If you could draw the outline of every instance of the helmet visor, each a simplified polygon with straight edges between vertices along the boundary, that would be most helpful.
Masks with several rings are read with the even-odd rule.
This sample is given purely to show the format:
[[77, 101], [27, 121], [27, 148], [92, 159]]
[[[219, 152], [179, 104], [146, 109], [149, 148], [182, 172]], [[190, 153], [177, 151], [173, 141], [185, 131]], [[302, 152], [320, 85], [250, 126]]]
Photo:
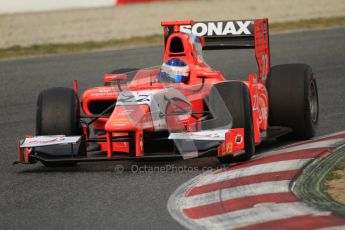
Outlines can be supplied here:
[[158, 80], [161, 82], [168, 82], [179, 83], [183, 82], [184, 78], [184, 76], [182, 75], [169, 73], [162, 71], [161, 70], [158, 76]]

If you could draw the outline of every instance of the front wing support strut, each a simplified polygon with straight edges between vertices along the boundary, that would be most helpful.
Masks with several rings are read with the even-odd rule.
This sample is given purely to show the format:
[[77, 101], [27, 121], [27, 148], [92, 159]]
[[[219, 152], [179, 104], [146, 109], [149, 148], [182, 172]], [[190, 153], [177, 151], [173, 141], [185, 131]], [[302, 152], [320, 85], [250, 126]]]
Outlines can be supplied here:
[[[141, 129], [137, 129], [139, 130], [135, 130], [135, 132], [134, 139], [135, 137], [134, 143], [135, 143], [133, 147], [134, 147], [134, 152], [136, 157], [141, 157], [144, 155], [143, 136], [143, 130]], [[108, 132], [106, 133], [107, 149], [107, 157], [110, 158], [112, 157], [113, 149], [113, 142], [112, 140], [113, 132]]]

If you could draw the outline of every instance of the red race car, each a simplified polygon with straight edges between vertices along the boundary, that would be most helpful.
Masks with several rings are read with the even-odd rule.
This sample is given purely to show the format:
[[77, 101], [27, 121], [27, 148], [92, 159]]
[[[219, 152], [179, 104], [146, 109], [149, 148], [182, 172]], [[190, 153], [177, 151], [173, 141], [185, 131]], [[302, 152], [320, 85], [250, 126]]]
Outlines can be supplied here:
[[[85, 161], [179, 159], [207, 156], [216, 156], [222, 163], [233, 159], [248, 160], [254, 154], [256, 145], [269, 138], [275, 138], [283, 135], [297, 139], [306, 139], [314, 136], [318, 120], [318, 98], [316, 81], [310, 66], [303, 64], [289, 64], [270, 66], [268, 19], [253, 20], [223, 21], [211, 22], [177, 21], [161, 22], [164, 29], [164, 60], [161, 66], [128, 72], [114, 71], [104, 76], [104, 85], [86, 90], [79, 99], [76, 80], [73, 88], [50, 88], [41, 92], [37, 99], [36, 135], [26, 137], [18, 143], [19, 163], [29, 164], [39, 161], [47, 166], [70, 165]], [[258, 73], [249, 73], [247, 81], [227, 80], [220, 72], [209, 67], [205, 62], [202, 55], [202, 50], [233, 49], [249, 49], [254, 49], [258, 67]]]

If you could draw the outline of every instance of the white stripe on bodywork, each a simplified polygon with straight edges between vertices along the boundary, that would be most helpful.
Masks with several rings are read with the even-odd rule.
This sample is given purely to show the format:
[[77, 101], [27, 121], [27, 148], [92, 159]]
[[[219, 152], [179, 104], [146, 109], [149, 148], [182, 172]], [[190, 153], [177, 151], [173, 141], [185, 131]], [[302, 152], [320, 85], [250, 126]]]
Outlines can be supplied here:
[[[300, 216], [308, 215], [321, 216], [325, 216], [330, 215], [330, 212], [320, 211], [308, 206], [301, 202], [295, 202], [291, 203], [281, 203], [277, 204], [273, 203], [260, 204], [252, 208], [246, 209], [241, 210], [204, 218], [198, 219], [197, 224], [204, 227], [208, 229], [233, 229], [246, 226], [277, 220], [285, 219]], [[279, 226], [271, 226], [276, 228]]]
[[274, 172], [284, 171], [300, 169], [301, 168], [312, 159], [309, 158], [305, 159], [301, 159], [281, 161], [270, 163], [266, 163], [242, 168], [235, 170], [226, 171], [215, 174], [209, 174], [198, 184], [195, 186], [199, 186], [213, 183], [242, 177]]
[[284, 180], [280, 181], [274, 181], [257, 183], [229, 188], [192, 196], [184, 198], [182, 205], [183, 209], [196, 207], [200, 206], [224, 201], [234, 199], [251, 196], [255, 196], [265, 194], [275, 194], [273, 193], [289, 192], [289, 186], [290, 180]]

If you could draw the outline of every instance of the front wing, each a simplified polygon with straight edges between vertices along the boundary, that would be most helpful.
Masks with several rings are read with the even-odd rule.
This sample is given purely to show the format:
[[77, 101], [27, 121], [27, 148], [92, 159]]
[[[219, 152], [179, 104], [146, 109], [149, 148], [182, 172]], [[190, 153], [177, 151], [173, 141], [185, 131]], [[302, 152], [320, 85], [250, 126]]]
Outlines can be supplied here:
[[[39, 161], [43, 163], [58, 162], [85, 162], [108, 161], [134, 160], [139, 161], [172, 160], [187, 159], [195, 157], [212, 156], [238, 155], [243, 153], [244, 145], [244, 130], [242, 128], [227, 130], [207, 130], [198, 132], [176, 133], [171, 133], [167, 139], [173, 141], [176, 147], [176, 151], [166, 154], [152, 154], [143, 152], [145, 148], [142, 143], [142, 136], [135, 135], [127, 136], [114, 136], [109, 138], [105, 138], [106, 145], [109, 147], [106, 152], [100, 152], [88, 151], [87, 145], [93, 142], [103, 141], [98, 138], [92, 139], [85, 136], [65, 136], [61, 135], [49, 136], [27, 136], [22, 140], [18, 142], [18, 151], [19, 161], [14, 162], [14, 164], [18, 163], [29, 164]], [[114, 143], [129, 141], [133, 149], [132, 153], [125, 153], [117, 152], [114, 148]], [[203, 149], [190, 149], [184, 147], [181, 142], [186, 143], [187, 142], [198, 143], [198, 146], [210, 146]], [[144, 154], [138, 155], [136, 153], [138, 146]]]

